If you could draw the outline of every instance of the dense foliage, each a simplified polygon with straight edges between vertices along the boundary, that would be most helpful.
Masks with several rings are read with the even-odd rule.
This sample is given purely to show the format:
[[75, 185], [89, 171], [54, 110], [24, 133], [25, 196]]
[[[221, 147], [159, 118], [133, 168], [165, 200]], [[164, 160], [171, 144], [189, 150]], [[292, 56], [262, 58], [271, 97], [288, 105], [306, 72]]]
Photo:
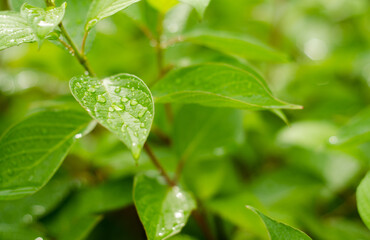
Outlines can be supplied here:
[[196, 239], [349, 240], [370, 240], [370, 90], [370, 2], [366, 0], [349, 1], [343, 0], [250, 0], [2, 0], [0, 17], [0, 109], [0, 240], [161, 239], [191, 240]]

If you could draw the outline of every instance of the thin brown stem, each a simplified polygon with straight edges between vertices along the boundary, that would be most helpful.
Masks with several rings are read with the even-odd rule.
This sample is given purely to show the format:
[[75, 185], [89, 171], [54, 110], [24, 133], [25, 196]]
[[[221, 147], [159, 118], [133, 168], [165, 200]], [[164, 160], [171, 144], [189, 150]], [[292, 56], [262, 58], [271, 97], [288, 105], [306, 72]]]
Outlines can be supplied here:
[[181, 176], [181, 174], [185, 165], [186, 159], [184, 156], [182, 157], [181, 157], [177, 165], [177, 166], [174, 177], [173, 181], [176, 182], [178, 182]]
[[204, 235], [207, 240], [215, 240], [215, 239], [203, 214], [198, 210], [194, 210], [192, 213], [192, 215], [195, 220], [202, 231]]
[[61, 22], [59, 25], [59, 26], [61, 30], [62, 34], [69, 44], [73, 50], [72, 54], [76, 57], [79, 62], [89, 74], [91, 76], [95, 76], [95, 75], [88, 62], [86, 56], [81, 54], [78, 49], [75, 43], [74, 43], [72, 39], [69, 35], [64, 26]]
[[81, 51], [81, 55], [85, 55], [85, 51], [87, 36], [88, 38], [89, 31], [85, 31], [82, 42]]
[[176, 186], [176, 184], [169, 176], [155, 155], [150, 147], [146, 142], [144, 145], [144, 148], [145, 150], [152, 162], [159, 171], [166, 181], [168, 185], [172, 187], [175, 186]]
[[157, 30], [156, 48], [157, 56], [158, 75], [158, 79], [159, 79], [163, 76], [164, 62], [164, 55], [161, 41], [162, 43], [163, 25], [163, 21], [164, 17], [161, 13], [158, 17]]

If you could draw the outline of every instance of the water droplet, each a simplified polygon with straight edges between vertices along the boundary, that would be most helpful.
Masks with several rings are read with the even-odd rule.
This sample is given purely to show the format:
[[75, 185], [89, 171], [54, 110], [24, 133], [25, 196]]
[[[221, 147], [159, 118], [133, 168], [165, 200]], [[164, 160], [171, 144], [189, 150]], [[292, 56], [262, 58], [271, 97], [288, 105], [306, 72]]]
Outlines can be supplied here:
[[130, 105], [134, 106], [138, 104], [138, 102], [134, 99], [130, 101]]
[[120, 93], [121, 89], [122, 88], [118, 87], [117, 88], [116, 87], [114, 91], [116, 92], [114, 93]]
[[43, 240], [43, 238], [42, 237], [38, 237], [34, 240]]
[[336, 136], [331, 136], [329, 139], [329, 143], [334, 145], [335, 144], [339, 143], [338, 142], [338, 137]]
[[97, 101], [101, 103], [105, 103], [106, 102], [106, 98], [102, 95], [98, 95], [97, 100]]
[[84, 75], [88, 76], [90, 74], [88, 73], [90, 72], [86, 71], [85, 70]]
[[126, 125], [124, 123], [121, 128], [121, 130], [123, 133], [126, 132]]
[[115, 110], [111, 107], [110, 106], [108, 110], [110, 111], [108, 112], [113, 112]]
[[73, 137], [76, 139], [80, 139], [82, 136], [82, 134], [80, 133], [77, 134]]
[[175, 212], [175, 218], [180, 219], [182, 219], [184, 216], [184, 214], [182, 210], [177, 211], [179, 212]]
[[87, 90], [90, 92], [95, 92], [96, 91], [95, 88], [91, 87]]
[[78, 81], [76, 84], [76, 87], [81, 88], [82, 87], [80, 83]]
[[125, 97], [122, 97], [121, 100], [121, 102], [125, 103], [128, 102], [129, 99]]
[[142, 122], [140, 125], [141, 128], [144, 128], [145, 126], [144, 122], [143, 124]]
[[33, 216], [31, 214], [27, 214], [22, 217], [22, 221], [26, 224], [29, 224], [33, 222]]
[[122, 111], [122, 110], [119, 106], [115, 105], [112, 105], [115, 110], [118, 111]]

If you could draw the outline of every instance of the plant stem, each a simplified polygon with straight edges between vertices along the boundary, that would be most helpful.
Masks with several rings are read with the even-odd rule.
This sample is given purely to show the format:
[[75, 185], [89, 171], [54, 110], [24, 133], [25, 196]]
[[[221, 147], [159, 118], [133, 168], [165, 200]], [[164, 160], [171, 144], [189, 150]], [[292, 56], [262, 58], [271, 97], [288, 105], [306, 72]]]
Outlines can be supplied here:
[[176, 186], [176, 183], [172, 180], [171, 179], [158, 160], [154, 154], [152, 150], [148, 144], [146, 142], [144, 145], [144, 148], [146, 152], [150, 158], [152, 162], [160, 172], [161, 174], [165, 179], [168, 185], [172, 186], [170, 187]]
[[164, 68], [164, 64], [162, 44], [163, 25], [163, 21], [164, 17], [163, 14], [159, 14], [158, 18], [157, 29], [156, 49], [157, 55], [158, 76], [158, 80], [159, 79], [163, 76]]
[[63, 24], [61, 23], [60, 22], [59, 26], [61, 30], [62, 34], [70, 45], [73, 50], [73, 53], [79, 62], [89, 74], [91, 76], [95, 76], [95, 75], [90, 66], [85, 55], [80, 53], [76, 45], [73, 41], [71, 37], [70, 37]]
[[207, 240], [212, 240], [216, 239], [213, 237], [212, 231], [211, 231], [205, 218], [199, 210], [194, 210], [192, 213], [192, 215], [195, 220], [202, 231]]
[[85, 55], [85, 52], [84, 54], [85, 50], [86, 42], [89, 32], [90, 31], [85, 31], [82, 42], [81, 51], [81, 55]]

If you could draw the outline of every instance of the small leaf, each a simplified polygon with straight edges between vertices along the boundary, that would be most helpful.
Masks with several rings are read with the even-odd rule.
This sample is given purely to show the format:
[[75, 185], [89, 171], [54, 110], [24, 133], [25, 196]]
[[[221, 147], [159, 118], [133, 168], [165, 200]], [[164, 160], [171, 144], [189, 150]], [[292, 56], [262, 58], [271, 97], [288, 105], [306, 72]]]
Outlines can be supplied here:
[[204, 13], [210, 2], [210, 0], [180, 0], [181, 2], [186, 3], [193, 7], [197, 12], [200, 18], [203, 18], [204, 14]]
[[260, 212], [256, 209], [250, 206], [246, 207], [251, 210], [257, 214], [263, 221], [268, 230], [270, 237], [271, 240], [287, 240], [285, 239], [294, 240], [313, 240], [303, 232], [299, 230], [282, 223], [276, 221], [268, 217]]
[[134, 187], [134, 200], [137, 211], [141, 221], [143, 223], [147, 236], [149, 240], [159, 240], [166, 239], [180, 232], [185, 225], [189, 217], [192, 210], [195, 209], [196, 205], [195, 201], [191, 195], [178, 187], [170, 187], [163, 183], [162, 179], [151, 177], [144, 175], [140, 175], [135, 178]]
[[272, 96], [269, 89], [253, 74], [245, 70], [234, 67], [230, 65], [215, 63], [204, 64], [196, 65], [176, 70], [172, 72], [154, 86], [153, 93], [157, 102], [166, 103], [170, 102], [189, 103], [195, 103], [212, 107], [227, 107], [256, 110], [267, 109], [300, 109], [303, 107], [297, 105], [289, 104], [279, 100]]
[[283, 62], [287, 61], [288, 57], [284, 54], [262, 43], [255, 39], [245, 37], [237, 36], [233, 34], [222, 32], [223, 33], [217, 32], [206, 32], [202, 31], [202, 33], [194, 33], [184, 37], [184, 40], [200, 45], [234, 56], [236, 56], [252, 60], [264, 61]]
[[42, 8], [34, 7], [26, 3], [21, 8], [21, 16], [25, 18], [30, 26], [33, 30], [39, 41], [42, 42], [47, 36], [49, 34], [54, 31], [54, 30], [62, 20], [64, 16], [66, 5], [64, 2], [60, 7], [50, 7], [46, 9], [46, 10]]
[[370, 108], [367, 108], [359, 113], [344, 126], [340, 129], [337, 136], [333, 136], [328, 140], [334, 145], [359, 145], [370, 141]]
[[86, 31], [88, 31], [92, 28], [100, 21], [118, 12], [139, 1], [141, 0], [94, 0], [91, 5], [88, 13], [87, 22], [85, 28]]
[[368, 172], [364, 179], [361, 182], [357, 189], [356, 195], [357, 199], [357, 204], [359, 213], [363, 221], [370, 230], [370, 172]]
[[178, 0], [148, 0], [148, 3], [157, 10], [163, 14], [167, 13], [171, 8], [178, 4]]
[[20, 198], [35, 192], [45, 185], [54, 174], [59, 167], [75, 140], [83, 136], [87, 131], [92, 129], [89, 125], [91, 118], [82, 112], [73, 110], [46, 110], [34, 114], [9, 129], [0, 139], [0, 200], [4, 200]]
[[34, 42], [37, 40], [36, 36], [33, 32], [32, 28], [28, 24], [26, 19], [19, 14], [14, 12], [5, 11], [0, 13], [0, 50], [2, 50], [10, 47], [19, 45], [22, 43], [27, 43]]
[[70, 88], [73, 95], [77, 100], [89, 113], [95, 119], [110, 131], [116, 135], [131, 151], [135, 159], [139, 158], [141, 150], [149, 134], [154, 116], [154, 102], [150, 91], [143, 81], [135, 76], [126, 74], [121, 74], [110, 77], [101, 80], [87, 76], [76, 77], [70, 80]]

